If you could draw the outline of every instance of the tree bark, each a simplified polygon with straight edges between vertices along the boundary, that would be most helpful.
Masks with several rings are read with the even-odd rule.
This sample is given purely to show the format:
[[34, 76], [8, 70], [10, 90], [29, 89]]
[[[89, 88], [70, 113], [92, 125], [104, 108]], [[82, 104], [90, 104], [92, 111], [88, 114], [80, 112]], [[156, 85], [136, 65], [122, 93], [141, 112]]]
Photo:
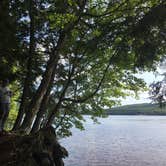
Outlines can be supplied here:
[[30, 103], [28, 108], [27, 109], [26, 115], [23, 122], [21, 126], [21, 129], [25, 131], [25, 132], [29, 132], [31, 128], [34, 118], [40, 107], [41, 102], [46, 92], [49, 85], [50, 80], [54, 69], [54, 66], [59, 59], [59, 53], [64, 41], [66, 35], [64, 34], [66, 33], [62, 33], [60, 36], [57, 44], [56, 51], [55, 55], [51, 57], [47, 64], [46, 71], [44, 72], [42, 80], [40, 85], [36, 93], [32, 99]]
[[29, 8], [30, 24], [30, 36], [29, 51], [29, 55], [27, 63], [27, 70], [26, 77], [24, 81], [24, 85], [23, 92], [21, 99], [21, 103], [19, 109], [18, 115], [14, 125], [13, 130], [17, 130], [21, 125], [21, 121], [22, 122], [25, 111], [26, 104], [28, 96], [29, 96], [28, 94], [30, 90], [30, 83], [32, 82], [31, 77], [32, 72], [31, 69], [32, 64], [33, 60], [34, 53], [35, 49], [35, 36], [34, 38], [35, 30], [34, 13], [34, 4], [33, 0], [30, 0], [29, 3]]
[[39, 113], [38, 111], [37, 116], [34, 123], [32, 128], [31, 133], [33, 133], [37, 132], [40, 128], [41, 122], [44, 114], [47, 108], [48, 102], [50, 97], [50, 93], [52, 88], [52, 84], [53, 84], [56, 71], [56, 69], [57, 65], [56, 65], [52, 74], [48, 89], [47, 90], [46, 94], [44, 96], [40, 106]]

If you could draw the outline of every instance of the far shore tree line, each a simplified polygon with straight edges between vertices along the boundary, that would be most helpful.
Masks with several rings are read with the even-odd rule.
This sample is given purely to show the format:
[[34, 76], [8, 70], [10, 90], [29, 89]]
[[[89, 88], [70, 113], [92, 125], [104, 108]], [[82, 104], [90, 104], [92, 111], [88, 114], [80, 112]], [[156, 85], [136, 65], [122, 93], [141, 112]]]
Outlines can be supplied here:
[[137, 95], [137, 91], [144, 90], [146, 86], [143, 80], [136, 77], [134, 74], [145, 71], [155, 71], [158, 64], [163, 61], [166, 54], [166, 0], [149, 0], [145, 1], [135, 0], [89, 0], [0, 0], [0, 79], [9, 78], [11, 89], [13, 93], [12, 102], [12, 108], [7, 126], [14, 131], [21, 131], [25, 133], [35, 133], [43, 127], [53, 125], [58, 133], [63, 136], [71, 135], [69, 129], [73, 126], [83, 129], [82, 121], [84, 121], [83, 114], [87, 113], [91, 114], [91, 118], [96, 122], [96, 117], [104, 116], [105, 107], [110, 108], [119, 102], [118, 98], [127, 96], [129, 92]]

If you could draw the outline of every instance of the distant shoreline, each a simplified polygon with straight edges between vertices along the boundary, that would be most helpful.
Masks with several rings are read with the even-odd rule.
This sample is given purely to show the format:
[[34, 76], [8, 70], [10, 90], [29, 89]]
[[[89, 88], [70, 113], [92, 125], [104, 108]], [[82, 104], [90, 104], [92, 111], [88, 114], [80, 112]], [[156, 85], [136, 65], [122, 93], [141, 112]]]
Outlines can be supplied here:
[[144, 103], [140, 104], [138, 104], [126, 105], [118, 107], [113, 108], [111, 109], [107, 109], [106, 112], [107, 115], [144, 115], [151, 116], [149, 115], [156, 116], [166, 116], [166, 107], [165, 107], [161, 109], [158, 104]]
[[114, 116], [166, 116], [166, 114], [109, 114], [107, 115]]

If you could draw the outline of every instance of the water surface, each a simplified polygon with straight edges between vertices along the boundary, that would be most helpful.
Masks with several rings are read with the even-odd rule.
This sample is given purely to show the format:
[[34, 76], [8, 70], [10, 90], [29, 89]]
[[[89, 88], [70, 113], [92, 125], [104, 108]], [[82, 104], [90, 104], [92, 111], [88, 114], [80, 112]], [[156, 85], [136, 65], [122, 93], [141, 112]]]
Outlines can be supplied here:
[[166, 166], [166, 116], [110, 116], [104, 119], [100, 119], [101, 125], [95, 124], [87, 117], [86, 118], [87, 122], [85, 124], [86, 131], [80, 131], [76, 129], [73, 129], [73, 136], [70, 137], [61, 141], [62, 145], [66, 147], [69, 152], [69, 158], [65, 159], [65, 166]]

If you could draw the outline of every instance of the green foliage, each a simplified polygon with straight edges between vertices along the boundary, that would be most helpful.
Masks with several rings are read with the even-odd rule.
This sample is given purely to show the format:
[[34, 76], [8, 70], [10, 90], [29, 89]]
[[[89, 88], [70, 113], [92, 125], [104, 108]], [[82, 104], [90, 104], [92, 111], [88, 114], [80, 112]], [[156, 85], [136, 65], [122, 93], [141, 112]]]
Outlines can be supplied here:
[[20, 97], [20, 91], [18, 89], [19, 85], [18, 87], [18, 82], [17, 81], [13, 82], [10, 86], [10, 90], [12, 91], [12, 96], [11, 100], [10, 109], [9, 115], [6, 123], [6, 126], [5, 126], [7, 130], [11, 130], [16, 119], [18, 111], [18, 107], [19, 101], [18, 101]]
[[[150, 0], [147, 2], [136, 0], [109, 1], [105, 0], [94, 0], [88, 1], [83, 9], [84, 1], [64, 0], [46, 0], [42, 1], [33, 1], [34, 29], [34, 50], [30, 72], [31, 72], [29, 90], [26, 102], [29, 103], [36, 92], [45, 71], [49, 65], [48, 59], [56, 57], [57, 61], [55, 75], [55, 79], [53, 83], [49, 102], [48, 106], [43, 115], [45, 122], [54, 109], [58, 104], [58, 111], [54, 123], [56, 127], [59, 124], [57, 133], [62, 136], [67, 136], [71, 134], [69, 129], [74, 126], [78, 128], [83, 129], [82, 121], [84, 123], [83, 114], [90, 114], [95, 122], [97, 117], [105, 117], [105, 108], [110, 108], [119, 103], [119, 98], [127, 96], [129, 91], [134, 92], [137, 96], [137, 92], [145, 89], [145, 85], [144, 81], [135, 77], [135, 74], [140, 71], [155, 70], [157, 64], [165, 54], [165, 42], [163, 33], [165, 28], [165, 2], [158, 0]], [[14, 100], [19, 100], [24, 86], [24, 79], [27, 73], [27, 65], [29, 57], [30, 33], [29, 35], [30, 27], [29, 4], [24, 1], [3, 1], [3, 10], [0, 10], [3, 21], [0, 25], [0, 37], [6, 40], [0, 43], [0, 78], [10, 78], [12, 82], [12, 88], [17, 85], [18, 89], [12, 98], [12, 109], [10, 117], [12, 124], [17, 114], [17, 107], [14, 103]], [[61, 46], [57, 48], [58, 42], [64, 34], [65, 36]], [[10, 24], [11, 29], [6, 29], [6, 23]], [[154, 19], [156, 13], [159, 19]]]

